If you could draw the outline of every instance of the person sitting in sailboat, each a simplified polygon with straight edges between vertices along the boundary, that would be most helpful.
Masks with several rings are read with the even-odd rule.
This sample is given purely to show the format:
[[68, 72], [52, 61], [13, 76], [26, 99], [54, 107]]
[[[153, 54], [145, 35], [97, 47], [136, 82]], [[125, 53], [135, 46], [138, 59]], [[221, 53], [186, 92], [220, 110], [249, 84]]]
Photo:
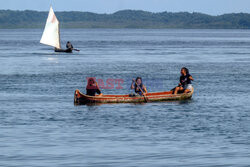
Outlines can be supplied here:
[[102, 96], [101, 90], [100, 89], [97, 83], [94, 78], [89, 78], [88, 81], [86, 88], [86, 95], [91, 96], [95, 96], [96, 93], [100, 95], [97, 96]]
[[72, 49], [73, 51], [73, 46], [69, 40], [66, 45], [67, 50], [68, 49]]
[[135, 91], [135, 93], [139, 94], [141, 96], [145, 95], [146, 93], [147, 95], [147, 91], [146, 87], [142, 82], [142, 78], [141, 77], [137, 77], [135, 81], [134, 79], [132, 80], [131, 89], [134, 89]]

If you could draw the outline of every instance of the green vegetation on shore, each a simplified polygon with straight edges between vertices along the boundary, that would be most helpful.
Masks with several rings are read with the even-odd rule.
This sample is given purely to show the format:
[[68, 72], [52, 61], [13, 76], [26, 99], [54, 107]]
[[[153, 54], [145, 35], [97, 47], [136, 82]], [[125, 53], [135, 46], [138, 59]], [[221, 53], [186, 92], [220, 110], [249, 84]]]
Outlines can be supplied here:
[[[213, 16], [200, 13], [190, 13], [186, 12], [172, 13], [168, 12], [154, 13], [144, 11], [130, 10], [125, 10], [110, 14], [98, 14], [87, 12], [55, 12], [61, 24], [61, 28], [181, 28], [194, 29], [198, 28], [203, 29], [250, 29], [250, 14], [243, 13], [231, 14], [226, 14], [217, 16]], [[0, 28], [43, 28], [45, 24], [47, 18], [48, 12], [28, 11], [29, 10], [23, 11], [0, 10]]]

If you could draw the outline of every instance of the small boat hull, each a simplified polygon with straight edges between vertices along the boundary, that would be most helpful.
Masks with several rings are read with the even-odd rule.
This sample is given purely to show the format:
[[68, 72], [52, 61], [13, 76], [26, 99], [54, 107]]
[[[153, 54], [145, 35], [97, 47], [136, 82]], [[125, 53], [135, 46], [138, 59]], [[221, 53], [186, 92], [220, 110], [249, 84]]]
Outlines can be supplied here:
[[151, 102], [170, 101], [175, 101], [191, 99], [193, 94], [194, 90], [188, 93], [179, 94], [175, 95], [170, 91], [168, 92], [161, 92], [149, 93], [145, 96], [147, 97], [141, 96], [135, 96], [131, 97], [130, 95], [111, 95], [93, 96], [89, 96], [82, 93], [78, 90], [76, 90], [74, 96], [74, 103], [77, 104], [82, 104], [101, 103], [138, 103]]
[[70, 49], [57, 49], [56, 47], [55, 52], [59, 52], [72, 53], [72, 49], [68, 48]]

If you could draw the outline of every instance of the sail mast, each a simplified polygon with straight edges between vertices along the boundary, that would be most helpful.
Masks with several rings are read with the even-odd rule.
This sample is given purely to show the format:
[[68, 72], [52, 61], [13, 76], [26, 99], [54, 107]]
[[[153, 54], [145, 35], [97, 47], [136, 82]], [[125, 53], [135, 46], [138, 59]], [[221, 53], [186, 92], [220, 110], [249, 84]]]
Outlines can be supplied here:
[[61, 43], [60, 30], [60, 23], [58, 23], [58, 34], [59, 40], [58, 38], [59, 42], [59, 48], [61, 48]]

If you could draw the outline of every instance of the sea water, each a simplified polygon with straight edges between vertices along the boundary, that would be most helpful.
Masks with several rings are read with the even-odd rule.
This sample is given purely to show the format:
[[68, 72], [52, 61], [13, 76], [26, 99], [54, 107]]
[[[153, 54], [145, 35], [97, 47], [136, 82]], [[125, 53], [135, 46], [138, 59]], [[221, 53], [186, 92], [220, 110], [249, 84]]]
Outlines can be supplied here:
[[[16, 30], [0, 30], [0, 166], [45, 167], [43, 166], [63, 167], [101, 166], [128, 167], [132, 166], [151, 167], [174, 166], [186, 167], [205, 166], [250, 166], [250, 30], [178, 30], [174, 29], [166, 30], [118, 29], [61, 29], [62, 47], [69, 41], [80, 51], [71, 54], [63, 53], [54, 53], [53, 48], [39, 44], [43, 29], [18, 29]], [[194, 79], [193, 85], [195, 90], [192, 100], [175, 102], [167, 102], [140, 104], [115, 104], [74, 106], [73, 97], [75, 89], [80, 89], [84, 94], [87, 82], [86, 77], [93, 77], [102, 82], [102, 94], [128, 94], [132, 92], [129, 88], [133, 78], [141, 76], [149, 92], [168, 91], [179, 84], [180, 70], [184, 66], [188, 68]], [[120, 87], [115, 81], [121, 81]]]

